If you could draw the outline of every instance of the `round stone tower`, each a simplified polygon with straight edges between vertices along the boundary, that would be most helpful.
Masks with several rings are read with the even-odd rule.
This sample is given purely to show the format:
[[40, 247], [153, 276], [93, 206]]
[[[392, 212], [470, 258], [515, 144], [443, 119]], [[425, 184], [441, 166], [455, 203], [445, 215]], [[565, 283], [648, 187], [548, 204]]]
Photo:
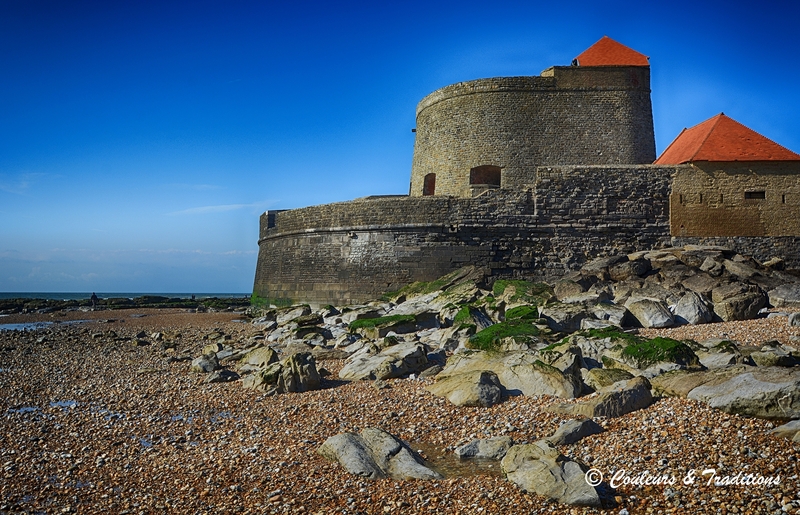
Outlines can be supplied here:
[[577, 58], [571, 66], [548, 68], [540, 76], [481, 79], [454, 84], [431, 93], [418, 104], [416, 119], [416, 137], [412, 168], [410, 196], [445, 195], [469, 198], [489, 189], [502, 187], [504, 173], [532, 173], [536, 166], [569, 165], [648, 164], [656, 160], [648, 62], [646, 57], [605, 37]]

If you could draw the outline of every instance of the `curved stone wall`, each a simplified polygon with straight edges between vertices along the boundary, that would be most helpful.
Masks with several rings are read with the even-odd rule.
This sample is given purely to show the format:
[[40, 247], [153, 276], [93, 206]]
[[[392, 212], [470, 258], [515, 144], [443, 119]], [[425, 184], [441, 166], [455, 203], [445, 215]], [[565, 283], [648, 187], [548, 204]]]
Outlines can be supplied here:
[[413, 197], [423, 195], [426, 175], [435, 174], [435, 195], [471, 196], [470, 170], [482, 166], [500, 166], [503, 174], [524, 172], [543, 165], [603, 165], [651, 163], [655, 160], [655, 150], [649, 76], [649, 67], [556, 67], [546, 70], [540, 77], [515, 77], [484, 79], [454, 84], [433, 92], [420, 102], [417, 109], [416, 137], [413, 161], [410, 193]]
[[519, 277], [544, 279], [559, 276], [595, 257], [663, 246], [669, 242], [668, 202], [671, 179], [676, 167], [630, 166], [626, 167], [544, 167], [519, 180], [514, 189], [490, 190], [475, 198], [431, 197], [378, 197], [263, 214], [254, 294], [276, 304], [305, 303], [343, 305], [368, 301], [417, 280], [431, 280], [468, 263], [491, 270], [490, 279]]

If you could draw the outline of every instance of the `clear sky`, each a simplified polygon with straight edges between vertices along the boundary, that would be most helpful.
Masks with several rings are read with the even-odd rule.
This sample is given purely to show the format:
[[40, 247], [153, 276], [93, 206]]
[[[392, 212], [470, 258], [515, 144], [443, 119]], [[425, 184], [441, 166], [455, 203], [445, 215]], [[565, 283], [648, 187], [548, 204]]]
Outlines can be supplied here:
[[650, 57], [657, 152], [661, 153], [681, 130], [722, 112], [794, 151], [800, 152], [800, 45], [797, 34], [800, 8], [796, 2], [677, 1], [667, 2], [556, 2], [456, 1], [353, 2], [129, 1], [0, 0], [0, 291], [251, 292], [257, 253], [258, 215], [266, 209], [287, 209], [378, 194], [408, 193], [417, 101], [432, 91], [455, 82], [493, 76], [536, 75], [551, 65], [566, 65], [604, 34]]

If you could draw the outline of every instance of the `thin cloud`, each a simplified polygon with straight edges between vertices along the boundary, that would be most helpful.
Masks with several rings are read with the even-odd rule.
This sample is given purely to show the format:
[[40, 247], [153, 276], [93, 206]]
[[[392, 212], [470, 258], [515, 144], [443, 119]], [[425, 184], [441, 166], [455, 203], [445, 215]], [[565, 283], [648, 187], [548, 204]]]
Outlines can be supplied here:
[[0, 191], [20, 195], [25, 194], [30, 188], [34, 184], [41, 178], [46, 176], [48, 174], [42, 173], [24, 173], [14, 177], [0, 176]]
[[269, 205], [275, 202], [267, 200], [246, 204], [234, 204], [216, 205], [196, 207], [169, 213], [167, 215], [196, 215], [226, 212], [247, 209], [262, 211], [266, 209]]

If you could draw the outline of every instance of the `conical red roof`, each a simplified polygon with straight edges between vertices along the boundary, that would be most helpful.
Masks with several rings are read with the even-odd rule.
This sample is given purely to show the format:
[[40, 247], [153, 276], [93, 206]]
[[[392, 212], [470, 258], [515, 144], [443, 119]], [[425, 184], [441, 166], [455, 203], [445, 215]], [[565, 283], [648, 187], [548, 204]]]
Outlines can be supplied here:
[[575, 61], [578, 66], [649, 66], [648, 57], [604, 35], [602, 38], [578, 56]]
[[800, 156], [725, 115], [721, 113], [689, 129], [684, 129], [655, 162], [655, 164], [681, 164], [696, 161], [714, 161], [719, 162], [742, 161], [799, 161]]

